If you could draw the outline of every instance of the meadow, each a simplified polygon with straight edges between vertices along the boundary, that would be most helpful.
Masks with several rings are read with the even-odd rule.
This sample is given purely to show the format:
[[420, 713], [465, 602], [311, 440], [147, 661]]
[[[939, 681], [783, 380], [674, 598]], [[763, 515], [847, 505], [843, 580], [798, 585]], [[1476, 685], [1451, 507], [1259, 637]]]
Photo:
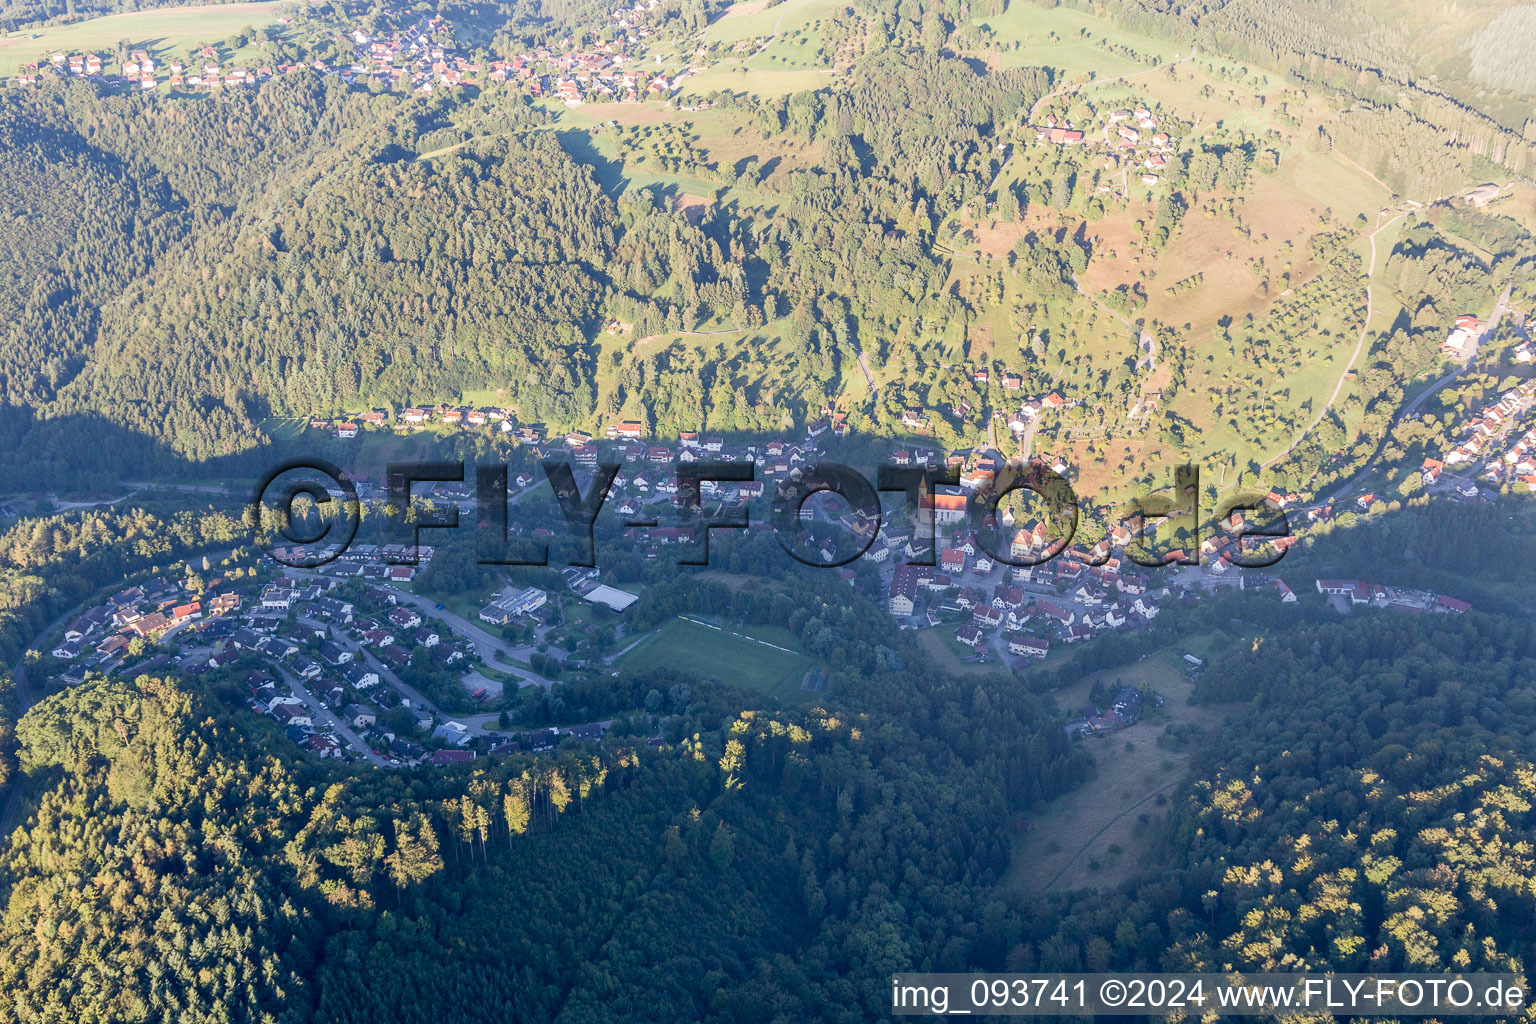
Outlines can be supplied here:
[[1097, 778], [1082, 789], [1059, 799], [1028, 819], [1016, 834], [1007, 883], [1023, 892], [1064, 891], [1091, 886], [1106, 889], [1137, 874], [1145, 840], [1156, 831], [1149, 824], [1166, 814], [1166, 803], [1175, 797], [1189, 770], [1190, 750], [1157, 741], [1171, 726], [1219, 729], [1232, 706], [1188, 705], [1193, 684], [1184, 675], [1181, 654], [1169, 649], [1128, 664], [1095, 673], [1052, 695], [1065, 723], [1070, 712], [1089, 703], [1089, 695], [1095, 681], [1135, 685], [1163, 696], [1163, 708], [1148, 708], [1139, 724], [1120, 731], [1087, 737], [1081, 741], [1096, 760]]
[[[15, 75], [28, 63], [55, 52], [74, 53], [96, 52], [108, 55], [108, 64], [113, 61], [119, 43], [126, 41], [133, 49], [146, 49], [160, 60], [200, 43], [213, 43], [239, 34], [243, 29], [275, 23], [284, 4], [273, 0], [255, 2], [192, 6], [117, 14], [69, 24], [14, 32], [0, 39], [0, 77]], [[230, 56], [237, 61], [248, 51], [253, 59], [256, 51], [249, 47]]]
[[1002, 14], [978, 18], [971, 25], [989, 32], [993, 45], [984, 52], [987, 60], [999, 67], [1044, 66], [1058, 69], [1069, 80], [1077, 76], [1109, 77], [1135, 72], [1155, 62], [1172, 59], [1181, 49], [1179, 45], [1129, 32], [1100, 18], [1064, 7], [1045, 8], [1027, 2], [1015, 2]]

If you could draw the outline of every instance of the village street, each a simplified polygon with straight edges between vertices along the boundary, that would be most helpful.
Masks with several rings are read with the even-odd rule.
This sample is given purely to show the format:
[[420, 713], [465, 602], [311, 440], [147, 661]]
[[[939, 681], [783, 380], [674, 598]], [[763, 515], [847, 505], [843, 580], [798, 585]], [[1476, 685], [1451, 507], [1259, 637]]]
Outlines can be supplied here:
[[364, 740], [306, 688], [302, 682], [282, 664], [274, 663], [274, 668], [291, 690], [309, 709], [312, 721], [322, 721], [330, 726], [332, 731], [343, 739], [353, 753], [364, 758], [376, 767], [389, 767], [388, 762], [374, 752]]
[[[477, 623], [473, 622], [432, 600], [398, 588], [389, 588], [396, 596], [398, 602], [415, 608], [419, 611], [442, 619], [459, 635], [470, 641], [483, 661], [498, 670], [517, 676], [527, 684], [549, 686], [550, 681], [526, 669], [506, 663], [513, 660], [527, 664], [536, 647], [522, 645], [510, 645]], [[551, 645], [544, 653], [562, 660], [569, 657], [569, 652]], [[506, 657], [498, 659], [498, 653]]]
[[[469, 641], [486, 664], [498, 671], [517, 677], [521, 685], [551, 686], [551, 681], [520, 665], [510, 663], [516, 661], [527, 664], [533, 647], [510, 645], [480, 626], [429, 599], [395, 587], [383, 585], [383, 589], [395, 596], [397, 603], [412, 607], [425, 615], [431, 615], [441, 619], [458, 635]], [[309, 570], [292, 569], [288, 572], [296, 578], [327, 579], [323, 574]], [[549, 656], [563, 659], [570, 653], [553, 646], [546, 649]], [[331, 630], [332, 637], [353, 649], [357, 649], [346, 636], [338, 636]]]

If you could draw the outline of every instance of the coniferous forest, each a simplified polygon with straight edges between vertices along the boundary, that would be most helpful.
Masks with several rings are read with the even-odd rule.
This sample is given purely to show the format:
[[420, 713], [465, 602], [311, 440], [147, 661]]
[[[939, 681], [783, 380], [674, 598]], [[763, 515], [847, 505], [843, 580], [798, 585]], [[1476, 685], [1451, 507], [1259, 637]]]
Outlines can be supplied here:
[[[1536, 564], [1529, 315], [1536, 314], [1536, 141], [1527, 5], [1470, 14], [1308, 0], [669, 1], [615, 11], [589, 0], [264, 5], [230, 38], [125, 38], [100, 45], [118, 68], [169, 60], [263, 68], [249, 86], [72, 74], [62, 46], [117, 14], [160, 25], [161, 0], [1, 0], [0, 173], [0, 1022], [838, 1024], [892, 1019], [891, 977], [907, 972], [1508, 972], [1522, 977], [1536, 952]], [[718, 531], [709, 566], [686, 565], [643, 521], [695, 510], [666, 486], [673, 459], [726, 450], [799, 487], [817, 457], [954, 467], [976, 511], [1011, 459], [1080, 483], [1084, 527], [1061, 575], [982, 570], [968, 525], [1030, 530], [1012, 507], [971, 517], [899, 612], [901, 544], [840, 567], [803, 565], [767, 530]], [[334, 458], [365, 485], [370, 543], [396, 509], [379, 497], [391, 461], [458, 458], [509, 470], [513, 531], [556, 552], [549, 565], [478, 558], [472, 475], [433, 497], [464, 520], [413, 570], [372, 548], [355, 573], [290, 572], [261, 552], [272, 526], [247, 486], [283, 455]], [[1285, 561], [1245, 576], [1192, 554], [1188, 570], [1132, 568], [1113, 502], [1203, 458], [1197, 505], [1251, 490], [1294, 513]], [[551, 482], [546, 459], [585, 458], [606, 431], [628, 480], [592, 533], [604, 556], [592, 578], [523, 499]], [[412, 48], [427, 88], [372, 73], [396, 44]], [[803, 516], [815, 540], [874, 524], [840, 513]], [[1160, 785], [1135, 800], [1117, 772], [1133, 754]], [[906, 542], [930, 494], [878, 524]], [[707, 639], [646, 661], [650, 641], [692, 629]], [[1453, 363], [1451, 329], [1475, 331], [1483, 352]], [[1048, 635], [1040, 659], [991, 655]], [[1132, 686], [1143, 719], [1106, 712]], [[1045, 882], [1032, 871], [1045, 856], [1073, 861]], [[595, 578], [633, 606], [592, 598]], [[1068, 811], [1111, 808], [1088, 829]]]

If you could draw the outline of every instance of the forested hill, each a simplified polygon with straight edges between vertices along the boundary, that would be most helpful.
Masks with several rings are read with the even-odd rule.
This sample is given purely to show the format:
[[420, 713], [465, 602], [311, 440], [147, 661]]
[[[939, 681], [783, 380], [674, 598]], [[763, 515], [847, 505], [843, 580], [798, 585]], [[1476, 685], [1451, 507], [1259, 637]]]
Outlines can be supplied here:
[[881, 1016], [890, 974], [918, 964], [988, 963], [1000, 955], [1001, 918], [978, 931], [990, 885], [1007, 865], [1009, 814], [1081, 782], [1089, 765], [1033, 696], [957, 685], [919, 666], [885, 674], [885, 692], [900, 696], [889, 713], [741, 711], [741, 695], [662, 674], [649, 679], [683, 715], [665, 748], [638, 754], [619, 745], [543, 758], [493, 758], [475, 772], [355, 773], [277, 757], [278, 741], [243, 735], [251, 721], [237, 692], [222, 702], [158, 680], [88, 684], [43, 702], [20, 725], [21, 761], [43, 793], [33, 829], [10, 842], [0, 863], [6, 910], [0, 932], [8, 1020], [113, 1021], [128, 1019], [334, 1021], [863, 1021]]
[[[153, 105], [97, 96], [86, 86], [7, 96], [0, 103], [0, 127], [14, 144], [0, 153], [0, 181], [10, 191], [20, 230], [9, 233], [0, 254], [16, 273], [7, 276], [3, 380], [9, 432], [30, 459], [59, 450], [59, 431], [79, 434], [79, 418], [98, 417], [195, 462], [260, 444], [259, 420], [272, 411], [306, 414], [320, 402], [352, 401], [364, 379], [375, 402], [490, 379], [526, 380], [536, 363], [557, 404], [575, 392], [582, 369], [576, 344], [595, 316], [602, 290], [590, 272], [611, 246], [612, 205], [550, 136], [511, 136], [489, 153], [416, 163], [412, 146], [440, 125], [440, 108], [355, 92], [332, 80], [281, 81], [254, 94]], [[538, 118], [516, 106], [502, 113], [509, 128], [530, 127]], [[32, 409], [59, 421], [32, 429]]]
[[16, 730], [37, 803], [35, 821], [0, 856], [0, 973], [10, 1020], [545, 1021], [857, 1022], [884, 1017], [890, 975], [909, 970], [1522, 970], [1530, 955], [1536, 784], [1536, 644], [1522, 620], [1497, 616], [1358, 615], [1341, 622], [1266, 602], [1257, 621], [1243, 604], [1212, 611], [1206, 625], [1254, 632], [1208, 666], [1196, 698], [1248, 705], [1226, 733], [1166, 738], [1200, 743], [1192, 781], [1149, 826], [1151, 870], [1126, 891], [1049, 896], [1001, 885], [1018, 817], [1053, 799], [1095, 799], [1090, 759], [1022, 680], [947, 678], [907, 637], [889, 637], [907, 666], [860, 677], [846, 709], [753, 710], [747, 694], [665, 671], [629, 683], [655, 689], [672, 713], [662, 749], [611, 744], [541, 757], [501, 757], [425, 774], [380, 773], [301, 759], [245, 707], [245, 693], [154, 679], [88, 683], [42, 702]]
[[502, 388], [525, 422], [580, 424], [597, 412], [592, 341], [608, 314], [630, 319], [641, 334], [689, 329], [720, 315], [749, 326], [792, 314], [796, 354], [777, 390], [736, 403], [745, 410], [769, 400], [762, 417], [803, 416], [836, 393], [839, 367], [851, 367], [859, 329], [887, 336], [943, 329], [956, 310], [942, 292], [945, 260], [918, 243], [933, 223], [985, 189], [1002, 159], [990, 139], [1048, 88], [1050, 74], [1037, 68], [981, 73], [960, 59], [885, 53], [868, 57], [852, 90], [807, 93], [757, 108], [758, 132], [811, 148], [821, 166], [799, 173], [794, 195], [770, 221], [723, 210], [697, 226], [656, 193], [630, 188], [619, 201], [560, 142], [545, 111], [510, 93], [399, 98], [351, 90], [335, 79], [278, 79], [249, 94], [170, 98], [98, 97], [84, 81], [0, 96], [0, 128], [14, 143], [0, 153], [0, 180], [12, 193], [22, 229], [0, 251], [13, 271], [0, 286], [6, 316], [0, 431], [31, 472], [96, 457], [69, 440], [97, 417], [141, 444], [124, 465], [166, 470], [169, 457], [197, 463], [261, 446], [265, 418], [456, 399], [465, 390]]
[[[452, 394], [496, 380], [539, 383], [513, 394], [530, 419], [567, 420], [593, 406], [581, 344], [601, 308], [603, 286], [591, 268], [603, 265], [613, 243], [613, 204], [548, 133], [505, 139], [485, 150], [431, 161], [380, 162], [335, 169], [306, 188], [287, 189], [257, 217], [247, 217], [216, 252], [203, 242], [162, 273], [140, 300], [107, 314], [96, 347], [96, 370], [82, 385], [86, 402], [136, 410], [129, 427], [153, 434], [165, 423], [176, 441], [199, 434], [199, 410], [179, 397], [200, 387], [226, 409], [243, 410], [252, 402], [286, 414], [380, 401], [406, 406], [413, 395]], [[217, 452], [192, 448], [193, 458]]]
[[[153, 444], [168, 443], [203, 458], [257, 441], [241, 385], [209, 391], [206, 380], [174, 379], [162, 371], [178, 354], [167, 347], [139, 353], [140, 363], [115, 368], [136, 378], [134, 391], [100, 395], [98, 341], [126, 319], [121, 335], [133, 335], [137, 303], [163, 279], [169, 288], [201, 278], [203, 267], [234, 247], [245, 208], [262, 204], [279, 174], [296, 176], [358, 161], [355, 144], [342, 145], [364, 123], [390, 138], [403, 133], [384, 128], [402, 115], [398, 105], [326, 82], [305, 79], [250, 95], [235, 94], [210, 102], [135, 103], [102, 96], [83, 84], [31, 93], [10, 90], [0, 101], [0, 182], [12, 220], [0, 244], [0, 263], [7, 271], [0, 289], [0, 431], [9, 463], [47, 476], [45, 466], [99, 466], [100, 456], [82, 455], [83, 423], [100, 418], [141, 439], [140, 451], [117, 445], [122, 471], [145, 467]], [[55, 421], [34, 431], [32, 422], [41, 414]], [[407, 117], [404, 135], [414, 137], [416, 121]]]
[[1170, 870], [1123, 895], [1033, 907], [1010, 966], [1020, 969], [1079, 970], [1111, 967], [1174, 970], [1520, 970], [1530, 962], [1534, 876], [1529, 844], [1536, 824], [1536, 748], [1531, 739], [1536, 720], [1536, 648], [1523, 622], [1496, 616], [1447, 620], [1384, 615], [1369, 621], [1279, 630], [1210, 665], [1201, 686], [1202, 699], [1251, 699], [1254, 709], [1241, 729], [1216, 738], [1164, 840]]

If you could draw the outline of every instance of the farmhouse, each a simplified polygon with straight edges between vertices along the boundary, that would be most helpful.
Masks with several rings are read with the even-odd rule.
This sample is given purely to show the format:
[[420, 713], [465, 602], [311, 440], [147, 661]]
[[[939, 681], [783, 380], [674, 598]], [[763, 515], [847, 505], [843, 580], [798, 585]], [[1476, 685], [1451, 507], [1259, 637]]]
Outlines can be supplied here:
[[1084, 133], [1080, 130], [1076, 130], [1068, 128], [1047, 126], [1037, 129], [1037, 141], [1047, 142], [1059, 145], [1075, 145], [1083, 143]]

